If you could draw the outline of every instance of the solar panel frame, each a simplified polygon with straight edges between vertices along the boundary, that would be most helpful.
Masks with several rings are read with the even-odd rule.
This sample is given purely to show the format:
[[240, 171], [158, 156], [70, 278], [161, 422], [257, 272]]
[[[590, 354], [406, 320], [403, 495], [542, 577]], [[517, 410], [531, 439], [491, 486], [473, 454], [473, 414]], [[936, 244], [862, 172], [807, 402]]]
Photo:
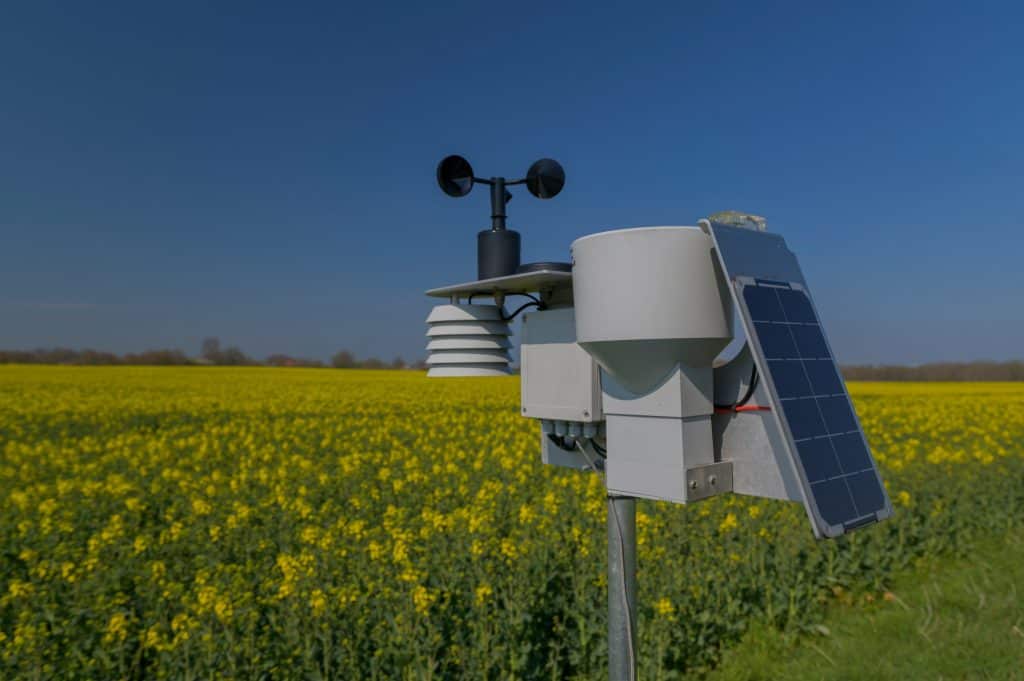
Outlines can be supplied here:
[[[708, 223], [720, 266], [729, 282], [753, 357], [771, 403], [772, 414], [803, 492], [805, 507], [816, 537], [834, 537], [891, 516], [892, 507], [859, 419], [839, 371], [832, 348], [796, 259], [780, 235]], [[727, 249], [737, 253], [738, 272], [731, 270]], [[778, 326], [790, 332], [788, 341]], [[756, 254], [765, 255], [763, 267]], [[777, 278], [765, 278], [758, 270]]]

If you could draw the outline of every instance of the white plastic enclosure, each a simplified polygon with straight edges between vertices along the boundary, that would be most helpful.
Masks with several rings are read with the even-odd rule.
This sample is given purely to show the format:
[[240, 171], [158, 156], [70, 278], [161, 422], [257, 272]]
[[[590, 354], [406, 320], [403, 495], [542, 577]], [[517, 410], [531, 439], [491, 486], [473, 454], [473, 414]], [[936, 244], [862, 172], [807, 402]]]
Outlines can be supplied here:
[[732, 337], [732, 297], [714, 259], [711, 239], [697, 227], [646, 227], [598, 233], [580, 238], [572, 244], [574, 301], [578, 342], [624, 387], [636, 394], [646, 393], [664, 379], [677, 364], [707, 368]]
[[521, 403], [523, 416], [547, 420], [588, 423], [603, 420], [599, 370], [593, 358], [576, 343], [575, 317], [573, 308], [566, 307], [523, 314], [520, 354], [521, 370]]
[[698, 227], [648, 227], [600, 233], [580, 238], [572, 244], [577, 340], [602, 368], [602, 393], [608, 440], [607, 482], [610, 493], [682, 502], [688, 499], [687, 470], [715, 463], [712, 431], [713, 397], [713, 360], [732, 339], [732, 298], [713, 255], [711, 239]]

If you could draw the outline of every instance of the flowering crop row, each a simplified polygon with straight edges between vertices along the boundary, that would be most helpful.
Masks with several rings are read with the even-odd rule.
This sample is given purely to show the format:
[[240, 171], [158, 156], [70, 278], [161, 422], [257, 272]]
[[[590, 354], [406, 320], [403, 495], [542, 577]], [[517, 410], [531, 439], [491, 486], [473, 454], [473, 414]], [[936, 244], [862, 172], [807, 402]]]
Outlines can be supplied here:
[[[6, 678], [597, 678], [605, 665], [605, 502], [599, 476], [541, 466], [535, 424], [519, 417], [517, 379], [427, 380], [421, 373], [315, 370], [7, 367], [0, 369], [0, 664]], [[986, 384], [931, 385], [857, 384], [851, 390], [897, 509], [895, 519], [834, 542], [815, 543], [800, 505], [727, 495], [685, 507], [643, 501], [638, 511], [641, 671], [644, 678], [669, 679], [709, 666], [755, 619], [790, 628], [814, 625], [826, 601], [875, 597], [894, 570], [909, 569], [924, 553], [965, 550], [974, 534], [997, 532], [1018, 522], [1024, 498], [1024, 386]]]

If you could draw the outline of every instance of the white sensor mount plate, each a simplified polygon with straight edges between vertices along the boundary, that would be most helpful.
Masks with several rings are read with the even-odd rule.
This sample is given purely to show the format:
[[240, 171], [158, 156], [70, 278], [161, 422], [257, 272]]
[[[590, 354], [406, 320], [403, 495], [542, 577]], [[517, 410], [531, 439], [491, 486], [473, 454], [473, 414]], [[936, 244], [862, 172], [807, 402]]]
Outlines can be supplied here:
[[426, 295], [439, 298], [466, 297], [470, 295], [490, 296], [496, 293], [512, 294], [549, 291], [572, 286], [572, 276], [570, 272], [551, 270], [536, 271], [486, 279], [427, 290]]

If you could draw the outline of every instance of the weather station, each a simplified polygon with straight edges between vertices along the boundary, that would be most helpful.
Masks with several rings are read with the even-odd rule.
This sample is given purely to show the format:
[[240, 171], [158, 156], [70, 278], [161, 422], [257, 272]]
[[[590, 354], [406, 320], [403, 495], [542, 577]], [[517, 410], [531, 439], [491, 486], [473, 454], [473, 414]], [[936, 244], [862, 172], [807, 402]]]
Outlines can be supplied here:
[[[478, 178], [465, 158], [449, 155], [437, 167], [437, 182], [448, 196], [465, 197], [477, 183], [490, 187], [491, 229], [479, 232], [476, 280], [427, 290], [426, 295], [447, 300], [427, 316], [429, 377], [490, 376], [511, 374], [511, 322], [520, 317], [521, 416], [538, 421], [539, 453], [544, 463], [603, 474], [608, 498], [609, 677], [616, 681], [636, 678], [636, 499], [690, 503], [729, 493], [801, 502], [817, 539], [834, 538], [891, 516], [892, 507], [801, 269], [782, 236], [766, 231], [763, 220], [736, 225], [705, 218], [690, 226], [662, 226], [616, 229], [583, 236], [569, 246], [570, 262], [520, 263], [520, 235], [506, 226], [507, 187], [523, 184], [537, 198], [552, 199], [564, 188], [565, 174], [558, 162], [545, 158], [531, 165], [524, 179]], [[738, 334], [745, 341], [733, 357], [720, 356]], [[527, 301], [509, 312], [505, 302], [520, 296]]]

